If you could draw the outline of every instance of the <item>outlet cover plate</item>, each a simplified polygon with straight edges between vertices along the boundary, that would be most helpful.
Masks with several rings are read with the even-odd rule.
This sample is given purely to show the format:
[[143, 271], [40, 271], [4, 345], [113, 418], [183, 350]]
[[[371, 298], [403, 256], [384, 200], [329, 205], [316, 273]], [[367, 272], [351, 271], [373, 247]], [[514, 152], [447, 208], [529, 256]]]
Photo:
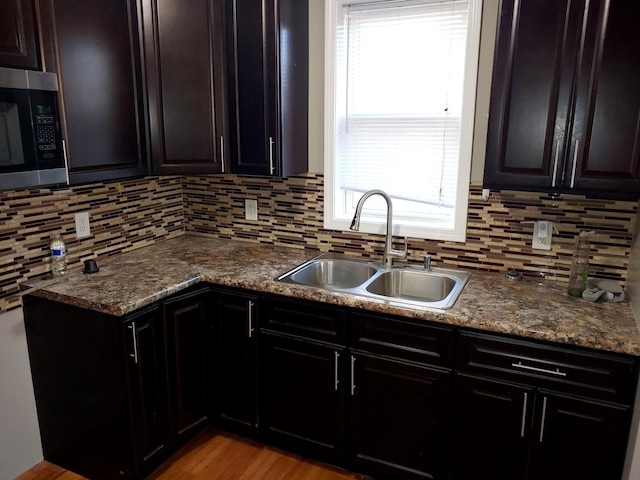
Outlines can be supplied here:
[[536, 221], [534, 224], [534, 229], [532, 243], [532, 249], [543, 250], [551, 250], [551, 245], [553, 233], [551, 223], [547, 221]]
[[257, 204], [257, 200], [253, 199], [245, 199], [245, 219], [254, 221], [258, 220]]
[[76, 235], [78, 239], [90, 236], [89, 212], [81, 212], [75, 214], [75, 219]]

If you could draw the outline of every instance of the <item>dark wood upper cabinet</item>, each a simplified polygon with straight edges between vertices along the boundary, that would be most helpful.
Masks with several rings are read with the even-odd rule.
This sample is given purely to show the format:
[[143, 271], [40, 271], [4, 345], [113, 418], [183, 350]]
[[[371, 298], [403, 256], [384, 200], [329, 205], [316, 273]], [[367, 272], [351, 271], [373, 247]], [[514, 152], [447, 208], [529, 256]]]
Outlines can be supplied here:
[[294, 174], [307, 172], [308, 165], [308, 0], [225, 0], [227, 5], [229, 78], [228, 85], [230, 108], [231, 169], [235, 173], [286, 177]]
[[640, 198], [640, 91], [636, 88], [640, 81], [640, 58], [636, 53], [640, 47], [640, 35], [636, 27], [640, 17], [640, 4], [631, 0], [577, 0], [504, 0], [501, 8], [495, 52], [484, 182], [485, 188], [545, 191], [552, 193], [572, 193], [606, 197]]
[[157, 174], [217, 173], [224, 171], [226, 104], [224, 96], [225, 69], [224, 58], [224, 21], [223, 0], [197, 0], [186, 2], [178, 0], [142, 0], [144, 32], [145, 58], [149, 104], [152, 170]]
[[31, 69], [39, 69], [40, 64], [39, 59], [38, 42], [33, 0], [0, 0], [0, 67]]
[[61, 124], [66, 144], [70, 181], [75, 184], [139, 176], [147, 173], [147, 156], [145, 116], [138, 21], [139, 13], [136, 0], [113, 0], [106, 2], [89, 2], [81, 0], [37, 0], [41, 18], [43, 59], [45, 70], [58, 73], [60, 84]]

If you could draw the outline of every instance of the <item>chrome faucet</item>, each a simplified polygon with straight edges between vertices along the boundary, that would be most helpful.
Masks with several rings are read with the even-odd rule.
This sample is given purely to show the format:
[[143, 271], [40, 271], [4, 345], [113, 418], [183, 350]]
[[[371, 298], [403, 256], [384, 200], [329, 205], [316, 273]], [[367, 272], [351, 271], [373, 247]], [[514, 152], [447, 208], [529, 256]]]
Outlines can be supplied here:
[[363, 205], [368, 198], [374, 195], [379, 195], [383, 197], [387, 204], [386, 237], [383, 258], [383, 263], [386, 268], [392, 268], [394, 258], [405, 259], [407, 256], [407, 240], [405, 236], [405, 246], [404, 250], [397, 250], [393, 248], [392, 231], [392, 202], [390, 197], [384, 191], [378, 190], [370, 190], [361, 197], [356, 207], [355, 214], [350, 227], [351, 230], [355, 231], [359, 231], [360, 218]]

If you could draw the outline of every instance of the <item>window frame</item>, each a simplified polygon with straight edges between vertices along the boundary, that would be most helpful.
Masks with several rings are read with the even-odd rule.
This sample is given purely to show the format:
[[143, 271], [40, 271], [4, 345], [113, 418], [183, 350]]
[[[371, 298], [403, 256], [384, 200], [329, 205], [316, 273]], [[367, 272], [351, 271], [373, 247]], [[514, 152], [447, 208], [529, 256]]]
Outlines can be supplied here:
[[[456, 209], [453, 229], [435, 228], [431, 225], [417, 226], [414, 222], [407, 224], [397, 217], [393, 219], [393, 235], [436, 240], [464, 242], [466, 237], [473, 139], [475, 116], [482, 6], [483, 0], [468, 0], [469, 7], [466, 46], [465, 73], [463, 92], [463, 105], [456, 199]], [[324, 228], [332, 230], [348, 231], [352, 218], [339, 217], [335, 215], [336, 202], [341, 201], [336, 195], [336, 165], [335, 161], [336, 139], [336, 100], [338, 96], [337, 88], [336, 45], [337, 26], [344, 4], [372, 3], [372, 0], [327, 0], [325, 14], [325, 53], [324, 144]], [[359, 231], [369, 233], [384, 234], [386, 230], [384, 211], [374, 211], [375, 205], [373, 197], [364, 208]]]

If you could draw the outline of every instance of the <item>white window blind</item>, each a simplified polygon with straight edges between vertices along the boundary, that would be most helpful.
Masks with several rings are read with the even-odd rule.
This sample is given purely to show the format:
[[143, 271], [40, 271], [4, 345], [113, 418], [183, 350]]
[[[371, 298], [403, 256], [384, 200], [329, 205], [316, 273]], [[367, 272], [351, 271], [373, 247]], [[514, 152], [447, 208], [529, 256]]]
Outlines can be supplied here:
[[[461, 181], [461, 161], [470, 164], [470, 158], [461, 159], [463, 134], [469, 17], [469, 0], [393, 0], [373, 2], [338, 2], [335, 22], [334, 109], [334, 142], [332, 151], [333, 215], [338, 217], [351, 215], [360, 196], [369, 189], [382, 189], [393, 198], [394, 223], [450, 230], [455, 228], [459, 199], [464, 198], [464, 217], [468, 192], [468, 164], [462, 171], [467, 177]], [[375, 203], [372, 197], [368, 215], [381, 221], [384, 216], [384, 202]]]

